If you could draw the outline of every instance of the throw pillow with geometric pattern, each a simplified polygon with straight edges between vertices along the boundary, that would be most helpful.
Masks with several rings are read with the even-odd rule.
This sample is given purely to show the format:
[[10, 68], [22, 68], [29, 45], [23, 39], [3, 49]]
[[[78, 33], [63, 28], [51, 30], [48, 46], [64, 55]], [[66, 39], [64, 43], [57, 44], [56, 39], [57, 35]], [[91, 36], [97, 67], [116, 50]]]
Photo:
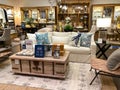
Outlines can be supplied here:
[[48, 33], [38, 33], [34, 34], [36, 35], [36, 40], [38, 45], [49, 44], [50, 44], [48, 37]]
[[91, 33], [82, 33], [80, 39], [80, 46], [86, 47], [90, 47], [91, 43], [91, 39], [92, 35]]

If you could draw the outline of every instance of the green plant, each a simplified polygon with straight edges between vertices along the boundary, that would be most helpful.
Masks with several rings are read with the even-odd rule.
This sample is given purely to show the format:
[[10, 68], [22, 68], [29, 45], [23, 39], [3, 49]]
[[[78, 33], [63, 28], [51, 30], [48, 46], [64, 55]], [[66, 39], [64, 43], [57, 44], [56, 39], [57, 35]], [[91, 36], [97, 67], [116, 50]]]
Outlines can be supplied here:
[[34, 19], [32, 18], [25, 18], [25, 23], [30, 25], [33, 24]]
[[68, 24], [67, 23], [64, 27], [64, 31], [69, 32], [69, 31], [73, 31], [73, 29], [72, 25]]

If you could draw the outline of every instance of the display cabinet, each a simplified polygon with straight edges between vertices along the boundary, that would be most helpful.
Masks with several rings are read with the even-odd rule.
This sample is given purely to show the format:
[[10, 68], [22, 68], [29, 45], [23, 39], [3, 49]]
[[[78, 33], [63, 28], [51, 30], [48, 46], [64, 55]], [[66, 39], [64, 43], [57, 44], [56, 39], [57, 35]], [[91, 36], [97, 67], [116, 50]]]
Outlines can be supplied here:
[[72, 0], [71, 4], [69, 0], [69, 2], [66, 1], [65, 3], [64, 1], [59, 4], [58, 5], [58, 22], [63, 22], [65, 25], [65, 19], [66, 17], [70, 17], [73, 27], [80, 30], [81, 31], [89, 31], [89, 21], [90, 17], [89, 19], [90, 15], [90, 2], [86, 2], [90, 0], [86, 0], [85, 2], [74, 2], [76, 1], [73, 2]]
[[56, 7], [55, 6], [53, 7], [46, 6], [42, 7], [21, 7], [21, 17], [22, 21], [21, 19], [22, 22], [25, 21], [26, 18], [30, 18], [35, 19], [33, 20], [39, 24], [39, 28], [41, 28], [47, 25], [55, 24], [57, 22], [56, 19]]
[[92, 8], [92, 21], [96, 21], [98, 17], [99, 18], [111, 18], [112, 19], [112, 23], [115, 23], [117, 19], [118, 16], [120, 16], [120, 4], [100, 4], [98, 5], [93, 5]]
[[8, 24], [11, 29], [14, 29], [15, 28], [14, 15], [14, 10], [13, 6], [6, 5], [2, 4], [0, 4], [0, 8], [4, 9], [6, 12], [6, 16], [8, 21], [6, 22], [9, 22], [5, 24]]

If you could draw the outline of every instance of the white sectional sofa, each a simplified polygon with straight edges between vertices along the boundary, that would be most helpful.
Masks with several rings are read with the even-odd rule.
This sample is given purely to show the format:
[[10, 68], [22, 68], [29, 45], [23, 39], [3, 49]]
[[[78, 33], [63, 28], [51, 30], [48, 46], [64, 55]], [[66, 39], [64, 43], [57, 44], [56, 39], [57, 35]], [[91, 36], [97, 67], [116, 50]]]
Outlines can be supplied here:
[[[94, 41], [94, 33], [91, 38], [91, 43], [90, 47], [85, 47], [77, 46], [77, 47], [71, 44], [75, 43], [71, 40], [73, 36], [75, 36], [79, 33], [75, 32], [47, 32], [48, 34], [48, 36], [50, 43], [64, 43], [64, 48], [66, 51], [70, 51], [69, 61], [74, 62], [89, 63], [90, 63], [90, 59], [91, 57], [95, 57], [96, 55], [95, 56], [96, 52], [96, 45]], [[35, 38], [35, 34], [26, 34], [28, 35], [28, 39], [32, 39], [34, 42], [35, 43], [36, 43]], [[45, 32], [36, 32], [39, 33], [47, 33]]]

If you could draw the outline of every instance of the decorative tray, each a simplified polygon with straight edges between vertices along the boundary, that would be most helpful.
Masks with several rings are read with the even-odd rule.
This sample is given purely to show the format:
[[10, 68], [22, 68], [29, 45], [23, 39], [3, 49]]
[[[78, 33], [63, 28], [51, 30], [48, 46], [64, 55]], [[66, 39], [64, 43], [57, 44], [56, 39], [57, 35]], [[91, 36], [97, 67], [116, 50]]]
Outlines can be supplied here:
[[16, 55], [27, 56], [33, 56], [34, 55], [34, 51], [32, 50], [28, 50], [26, 49], [21, 51], [17, 53], [16, 54]]

